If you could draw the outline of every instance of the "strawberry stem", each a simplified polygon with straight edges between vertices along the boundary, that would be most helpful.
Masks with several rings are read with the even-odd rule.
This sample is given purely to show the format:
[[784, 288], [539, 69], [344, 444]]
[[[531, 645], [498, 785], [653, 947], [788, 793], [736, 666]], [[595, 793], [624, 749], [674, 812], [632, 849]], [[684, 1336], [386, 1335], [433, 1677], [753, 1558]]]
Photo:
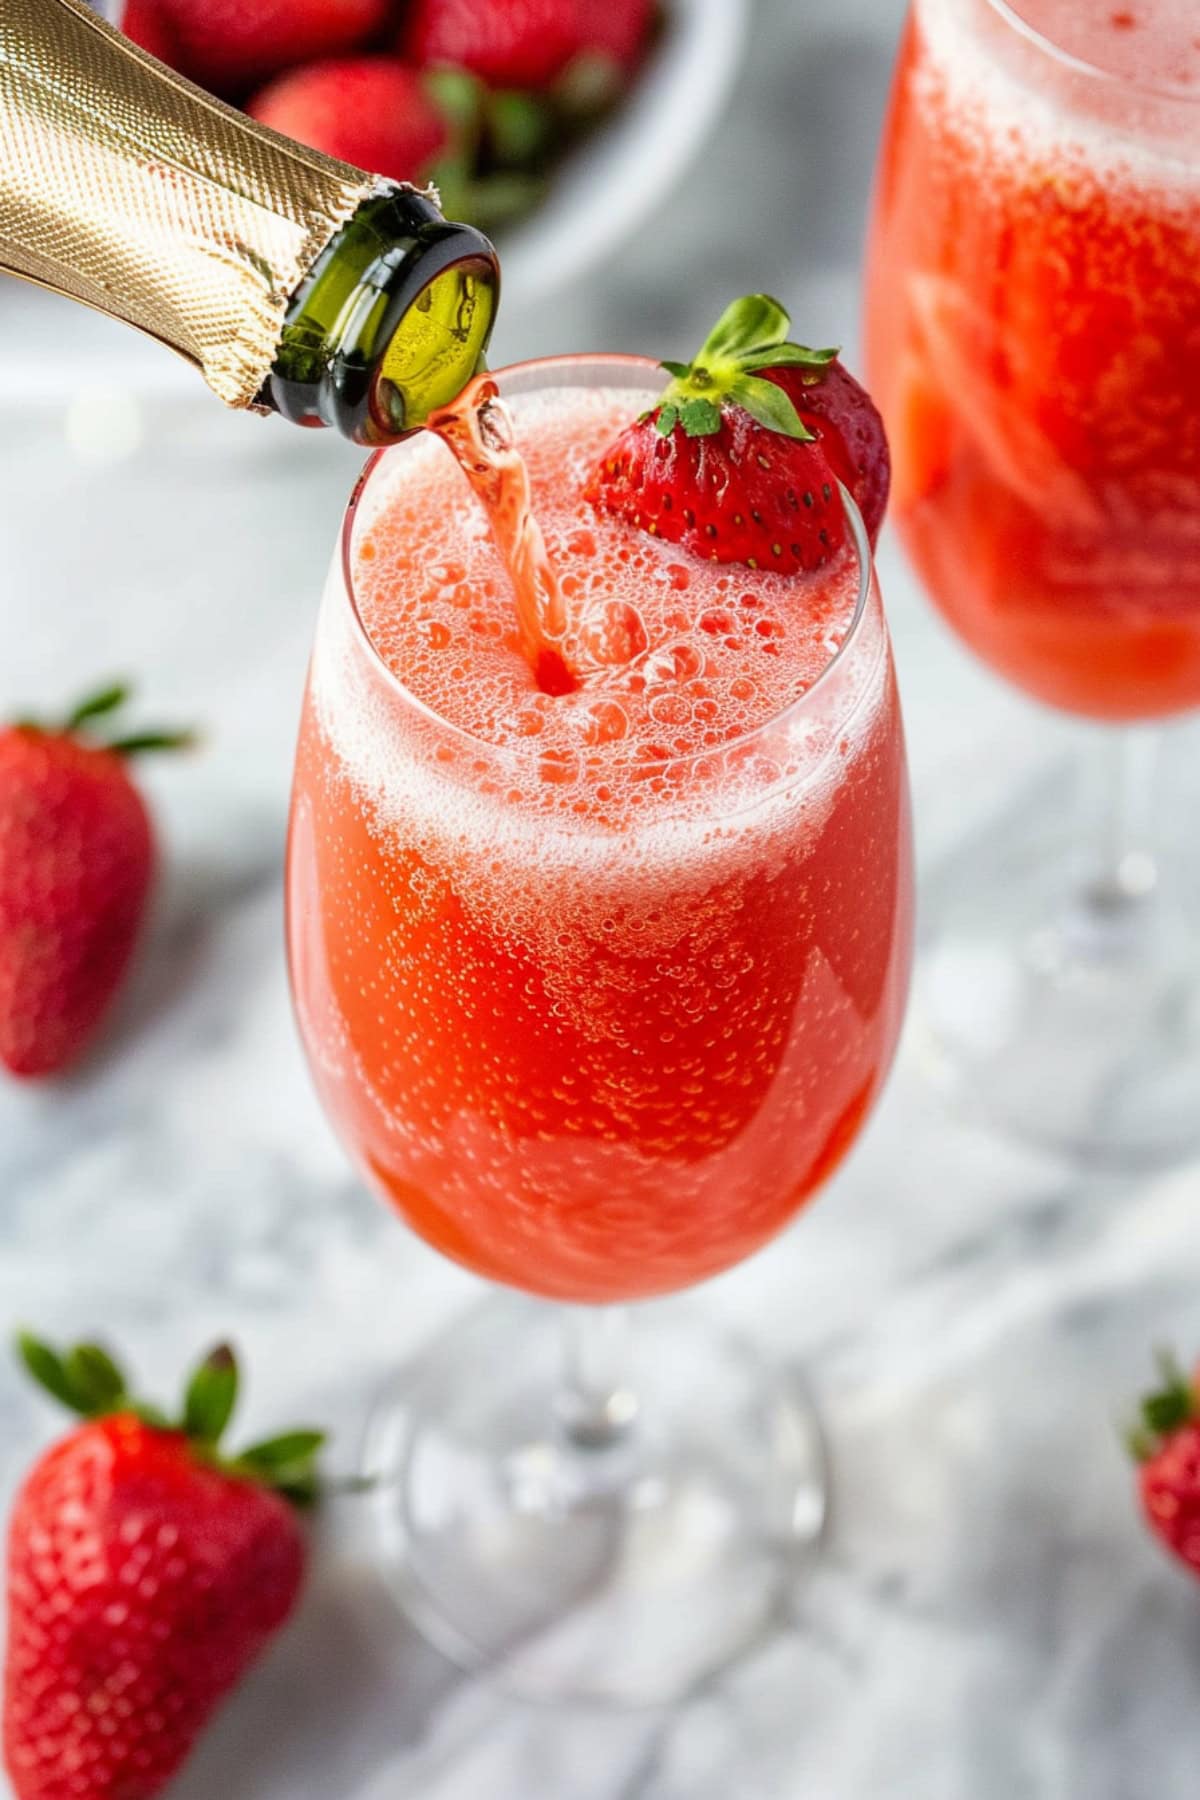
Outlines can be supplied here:
[[790, 397], [777, 384], [759, 377], [755, 371], [781, 366], [798, 366], [820, 371], [839, 354], [836, 348], [814, 349], [786, 341], [791, 319], [779, 302], [765, 294], [751, 294], [734, 301], [727, 307], [690, 365], [667, 360], [660, 365], [673, 377], [660, 399], [656, 429], [666, 437], [680, 424], [688, 437], [713, 436], [721, 427], [720, 406], [727, 400], [739, 405], [764, 427], [801, 442], [812, 441], [813, 433], [804, 425]]

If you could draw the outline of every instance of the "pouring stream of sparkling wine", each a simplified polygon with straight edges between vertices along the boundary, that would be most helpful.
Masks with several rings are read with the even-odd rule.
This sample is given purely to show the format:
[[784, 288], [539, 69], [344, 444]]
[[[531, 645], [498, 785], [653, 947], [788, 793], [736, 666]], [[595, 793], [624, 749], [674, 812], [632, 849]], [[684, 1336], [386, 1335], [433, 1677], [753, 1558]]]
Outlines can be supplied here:
[[483, 506], [496, 547], [511, 583], [518, 614], [521, 647], [543, 691], [553, 694], [572, 692], [580, 683], [568, 655], [566, 603], [533, 508], [528, 468], [515, 443], [513, 422], [494, 380], [485, 374], [471, 383], [455, 403], [431, 415], [427, 425], [448, 447]]

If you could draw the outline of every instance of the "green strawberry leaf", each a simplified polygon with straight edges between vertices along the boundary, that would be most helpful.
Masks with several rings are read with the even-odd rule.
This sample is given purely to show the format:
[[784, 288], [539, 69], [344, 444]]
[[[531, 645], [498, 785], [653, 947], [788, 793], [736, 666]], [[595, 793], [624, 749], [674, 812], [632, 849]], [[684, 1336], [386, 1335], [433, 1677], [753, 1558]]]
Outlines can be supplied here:
[[326, 1433], [314, 1430], [297, 1430], [257, 1443], [237, 1457], [237, 1467], [254, 1478], [265, 1482], [296, 1505], [308, 1506], [318, 1497], [320, 1485], [316, 1459], [326, 1440]]
[[86, 1413], [88, 1409], [86, 1396], [80, 1393], [65, 1361], [51, 1346], [25, 1330], [20, 1330], [16, 1337], [16, 1347], [18, 1355], [35, 1382], [72, 1412]]
[[670, 436], [679, 420], [679, 412], [677, 407], [671, 404], [664, 404], [659, 411], [655, 424], [655, 428], [658, 434], [664, 437]]
[[477, 78], [463, 68], [441, 67], [427, 70], [423, 78], [425, 87], [449, 126], [457, 144], [475, 144], [486, 91]]
[[188, 1436], [206, 1445], [215, 1446], [219, 1441], [232, 1415], [237, 1398], [238, 1374], [236, 1359], [231, 1348], [224, 1344], [215, 1348], [200, 1364], [189, 1381], [184, 1404], [183, 1429]]
[[106, 1350], [98, 1344], [85, 1342], [76, 1346], [68, 1352], [65, 1362], [66, 1372], [76, 1393], [87, 1398], [87, 1412], [94, 1416], [102, 1416], [116, 1410], [125, 1396], [126, 1386], [124, 1375]]
[[553, 116], [545, 104], [534, 95], [510, 90], [492, 93], [487, 100], [487, 119], [488, 139], [493, 156], [501, 164], [520, 167], [534, 162], [545, 149], [553, 134]]
[[739, 366], [749, 373], [764, 368], [792, 366], [810, 367], [819, 369], [827, 366], [837, 358], [841, 350], [837, 347], [815, 349], [789, 343], [782, 343], [739, 358]]
[[195, 747], [199, 741], [196, 733], [188, 731], [149, 730], [124, 736], [110, 742], [106, 747], [115, 754], [121, 756], [132, 756], [148, 752], [188, 750]]
[[782, 344], [786, 339], [790, 324], [789, 316], [779, 302], [764, 294], [753, 294], [736, 299], [727, 307], [704, 343], [694, 362], [701, 365], [730, 360], [740, 361], [747, 355]]
[[721, 425], [720, 408], [709, 399], [701, 397], [686, 399], [679, 408], [680, 419], [688, 436], [693, 437], [712, 435], [720, 431]]
[[731, 398], [742, 407], [759, 423], [769, 429], [799, 441], [811, 441], [815, 435], [803, 424], [790, 397], [774, 383], [750, 375], [740, 375], [733, 381], [730, 391]]
[[1173, 1354], [1160, 1349], [1156, 1354], [1162, 1385], [1158, 1390], [1144, 1397], [1141, 1406], [1141, 1417], [1144, 1429], [1159, 1438], [1167, 1437], [1197, 1416], [1198, 1402], [1196, 1390]]
[[1142, 1404], [1142, 1417], [1147, 1428], [1161, 1437], [1169, 1435], [1187, 1422], [1190, 1416], [1190, 1408], [1186, 1401], [1174, 1393], [1165, 1392], [1146, 1397]]
[[290, 1467], [308, 1461], [318, 1453], [327, 1441], [327, 1434], [318, 1430], [295, 1430], [257, 1443], [241, 1453], [237, 1460], [265, 1471]]
[[677, 416], [690, 436], [712, 435], [721, 429], [722, 405], [729, 401], [740, 406], [763, 427], [800, 442], [812, 441], [813, 433], [806, 428], [789, 396], [774, 383], [757, 378], [755, 372], [777, 366], [797, 367], [807, 372], [801, 381], [819, 381], [823, 369], [839, 354], [835, 348], [814, 349], [786, 341], [790, 321], [782, 305], [767, 294], [751, 294], [734, 301], [727, 307], [692, 364], [664, 359], [660, 365], [671, 379], [661, 396], [658, 429], [665, 434], [673, 428]]
[[17, 1351], [27, 1370], [41, 1387], [71, 1411], [85, 1417], [100, 1417], [119, 1409], [125, 1398], [125, 1378], [109, 1354], [98, 1344], [85, 1343], [72, 1347], [64, 1355], [29, 1332], [20, 1331], [16, 1341]]
[[69, 715], [64, 728], [69, 734], [89, 720], [109, 714], [126, 704], [132, 694], [129, 684], [117, 682], [95, 692], [80, 702]]

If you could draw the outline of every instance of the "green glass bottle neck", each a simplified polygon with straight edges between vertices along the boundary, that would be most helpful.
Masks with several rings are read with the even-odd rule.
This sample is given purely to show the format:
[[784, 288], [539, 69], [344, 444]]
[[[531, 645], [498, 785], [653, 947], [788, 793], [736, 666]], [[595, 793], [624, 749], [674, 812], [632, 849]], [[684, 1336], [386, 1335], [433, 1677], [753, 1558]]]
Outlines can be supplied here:
[[394, 442], [420, 426], [433, 410], [452, 401], [481, 366], [494, 321], [499, 292], [499, 265], [490, 242], [471, 227], [447, 222], [423, 194], [397, 186], [367, 200], [330, 243], [291, 300], [274, 365], [260, 400], [297, 424], [332, 427], [355, 442], [369, 446]]

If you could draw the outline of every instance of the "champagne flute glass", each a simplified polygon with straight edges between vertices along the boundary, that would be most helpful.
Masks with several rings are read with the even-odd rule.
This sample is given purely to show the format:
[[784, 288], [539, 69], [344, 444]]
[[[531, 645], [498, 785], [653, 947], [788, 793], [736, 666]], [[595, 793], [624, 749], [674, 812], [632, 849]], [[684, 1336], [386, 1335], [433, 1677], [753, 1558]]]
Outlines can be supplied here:
[[931, 881], [923, 916], [919, 1016], [941, 1077], [980, 1114], [1039, 1144], [1120, 1166], [1179, 1158], [1200, 1139], [1200, 943], [1195, 832], [1157, 749], [1155, 723], [1200, 706], [1200, 26], [1194, 7], [1171, 0], [1082, 7], [1069, 0], [915, 0], [905, 32], [880, 161], [869, 255], [867, 331], [872, 381], [890, 430], [895, 472], [893, 514], [920, 577], [949, 622], [981, 659], [1033, 697], [1103, 726], [1082, 769], [1096, 821], [1091, 836], [1052, 790], [1036, 794]]
[[[568, 778], [523, 714], [517, 730], [468, 731], [419, 699], [394, 671], [421, 647], [387, 641], [377, 608], [366, 622], [359, 591], [393, 520], [440, 544], [438, 579], [476, 607], [479, 655], [494, 637], [463, 547], [480, 526], [445, 448], [424, 435], [375, 457], [353, 496], [324, 597], [298, 748], [289, 854], [289, 950], [300, 1027], [321, 1098], [359, 1168], [422, 1238], [480, 1275], [560, 1307], [507, 1297], [455, 1322], [377, 1408], [367, 1466], [387, 1472], [373, 1500], [381, 1556], [413, 1616], [448, 1655], [528, 1696], [664, 1703], [737, 1655], [770, 1626], [800, 1556], [818, 1538], [826, 1506], [822, 1440], [800, 1379], [681, 1308], [628, 1306], [690, 1285], [744, 1258], [780, 1230], [841, 1160], [874, 1103], [891, 1061], [905, 1001], [910, 951], [911, 855], [903, 738], [886, 628], [865, 533], [851, 505], [846, 635], [811, 688], [755, 729], [686, 758], [613, 730], [612, 699], [601, 699], [588, 763]], [[656, 384], [651, 363], [602, 356], [533, 362], [495, 377], [517, 427], [607, 394], [628, 414]], [[400, 531], [395, 583], [426, 583], [431, 564]], [[694, 675], [688, 643], [670, 648], [673, 677]], [[482, 679], [468, 655], [454, 680]]]

